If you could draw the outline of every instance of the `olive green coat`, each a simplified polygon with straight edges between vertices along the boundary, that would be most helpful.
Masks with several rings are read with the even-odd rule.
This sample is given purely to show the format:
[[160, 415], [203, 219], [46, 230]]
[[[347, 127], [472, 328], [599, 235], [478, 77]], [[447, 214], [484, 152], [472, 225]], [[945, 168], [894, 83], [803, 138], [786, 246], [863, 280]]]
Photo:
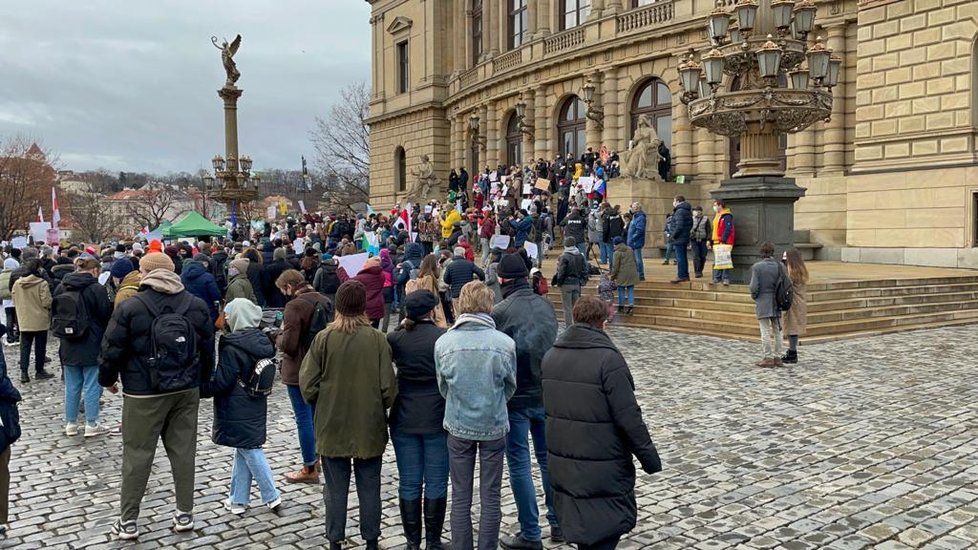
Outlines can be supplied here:
[[615, 247], [614, 252], [610, 277], [618, 286], [625, 287], [634, 286], [638, 284], [639, 280], [639, 276], [633, 250], [623, 243]]
[[361, 326], [353, 335], [331, 330], [324, 330], [315, 337], [302, 363], [299, 373], [299, 385], [304, 399], [315, 406], [314, 422], [317, 454], [331, 458], [348, 458], [369, 459], [383, 455], [388, 439], [386, 411], [392, 406], [397, 388], [391, 357], [391, 349], [384, 334], [368, 326]]
[[245, 298], [253, 303], [257, 304], [257, 300], [255, 292], [251, 283], [246, 274], [237, 274], [230, 280], [225, 293], [225, 302], [228, 303], [237, 298]]

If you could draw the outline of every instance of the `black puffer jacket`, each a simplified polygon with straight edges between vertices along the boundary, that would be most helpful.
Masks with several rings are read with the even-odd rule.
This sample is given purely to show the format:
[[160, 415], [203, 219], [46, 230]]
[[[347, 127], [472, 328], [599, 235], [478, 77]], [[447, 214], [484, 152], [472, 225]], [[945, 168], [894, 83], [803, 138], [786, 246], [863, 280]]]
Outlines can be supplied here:
[[633, 380], [625, 360], [606, 334], [589, 326], [576, 324], [564, 331], [543, 360], [543, 385], [550, 481], [553, 489], [556, 514], [568, 542], [588, 545], [632, 530], [636, 524], [637, 510], [634, 488], [636, 478], [632, 455], [638, 458], [644, 470], [649, 473], [661, 471], [661, 463], [635, 398]]
[[245, 392], [237, 380], [249, 380], [257, 361], [275, 356], [275, 350], [270, 340], [257, 327], [234, 332], [221, 338], [219, 345], [219, 362], [208, 388], [214, 397], [214, 415], [212, 439], [215, 444], [236, 448], [252, 449], [260, 447], [266, 442], [267, 397], [254, 397]]
[[392, 351], [392, 358], [397, 367], [397, 395], [389, 415], [390, 431], [414, 434], [433, 434], [442, 432], [445, 407], [445, 400], [439, 392], [436, 374], [434, 355], [435, 342], [447, 331], [428, 321], [418, 323], [411, 331], [401, 328], [387, 335], [387, 339]]
[[[103, 341], [99, 363], [100, 367], [99, 384], [105, 387], [112, 386], [121, 376], [124, 392], [128, 395], [152, 396], [164, 393], [154, 386], [147, 363], [151, 350], [151, 328], [154, 317], [147, 307], [138, 299], [127, 299], [116, 308], [111, 317]], [[204, 302], [185, 291], [179, 277], [173, 272], [157, 269], [143, 277], [138, 294], [161, 310], [172, 308], [187, 295], [192, 301], [186, 316], [196, 331], [196, 341], [198, 352], [197, 371], [186, 376], [194, 381], [184, 389], [200, 388], [201, 381], [210, 380], [214, 364], [214, 325], [211, 321], [207, 306]]]
[[509, 410], [521, 410], [531, 407], [543, 406], [543, 399], [541, 381], [541, 365], [544, 356], [552, 346], [556, 337], [558, 325], [553, 306], [549, 300], [534, 293], [526, 279], [518, 279], [501, 285], [504, 299], [493, 308], [492, 316], [496, 324], [496, 329], [511, 337], [516, 344], [517, 364], [517, 390], [508, 403]]
[[459, 296], [463, 286], [476, 278], [481, 281], [485, 281], [485, 271], [470, 261], [461, 256], [455, 256], [453, 260], [446, 269], [443, 279], [445, 283], [451, 287], [451, 297], [456, 300]]
[[89, 322], [89, 326], [85, 336], [77, 340], [61, 339], [59, 354], [62, 364], [66, 366], [88, 367], [97, 366], [102, 340], [113, 309], [105, 287], [99, 284], [97, 279], [89, 273], [76, 273], [67, 274], [54, 293], [54, 298], [67, 291], [79, 291]]

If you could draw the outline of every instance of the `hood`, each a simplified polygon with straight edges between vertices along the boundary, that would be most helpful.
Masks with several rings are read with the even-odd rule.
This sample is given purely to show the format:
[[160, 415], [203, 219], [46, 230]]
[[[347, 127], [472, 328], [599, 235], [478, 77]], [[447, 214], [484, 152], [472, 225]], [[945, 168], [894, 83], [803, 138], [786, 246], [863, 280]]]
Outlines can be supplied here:
[[141, 281], [141, 287], [149, 288], [158, 292], [171, 295], [178, 294], [184, 290], [184, 286], [181, 281], [179, 276], [173, 272], [162, 269], [157, 269], [143, 277]]
[[194, 261], [189, 261], [184, 264], [181, 274], [181, 279], [194, 280], [202, 276], [207, 272], [202, 263]]
[[361, 272], [378, 272], [382, 270], [381, 265], [381, 260], [378, 256], [374, 256], [367, 260], [363, 267], [362, 266]]
[[232, 332], [236, 332], [247, 329], [257, 328], [261, 320], [262, 312], [261, 308], [246, 298], [237, 298], [229, 302], [225, 307], [225, 312], [227, 316], [228, 326]]
[[582, 349], [603, 348], [618, 351], [608, 335], [604, 332], [588, 325], [580, 324], [575, 324], [566, 329], [557, 339], [553, 347], [571, 349]]
[[22, 277], [18, 280], [18, 284], [20, 284], [26, 288], [31, 288], [36, 287], [40, 285], [48, 285], [48, 282], [34, 274], [32, 274]]
[[119, 284], [119, 288], [126, 287], [134, 287], [138, 288], [140, 284], [141, 280], [141, 273], [137, 271], [132, 271], [125, 276]]
[[496, 328], [495, 322], [490, 314], [460, 314], [454, 324], [449, 330], [454, 330], [460, 328], [465, 325], [474, 325], [474, 328], [485, 327], [492, 329]]
[[419, 266], [424, 257], [424, 247], [420, 243], [412, 242], [406, 246], [404, 255], [401, 261], [411, 261], [415, 266]]
[[580, 250], [575, 246], [573, 247], [565, 247], [563, 252], [569, 254], [574, 255], [583, 256]]
[[4, 260], [3, 267], [5, 269], [11, 269], [9, 270], [17, 269], [20, 265], [16, 259], [12, 258], [8, 258]]
[[63, 274], [65, 271], [70, 273], [75, 271], [75, 265], [68, 263], [70, 264], [58, 264], [52, 267], [51, 270], [52, 274], [56, 273]]
[[231, 334], [221, 336], [221, 345], [230, 345], [243, 350], [249, 355], [255, 359], [262, 359], [274, 357], [276, 352], [271, 340], [257, 328], [249, 328], [236, 331]]
[[98, 284], [98, 280], [89, 273], [84, 273], [74, 272], [65, 276], [62, 283], [67, 289], [74, 290], [81, 290], [93, 284]]
[[680, 203], [674, 208], [674, 212], [680, 210], [684, 210], [691, 211], [691, 206], [688, 202], [684, 201]]

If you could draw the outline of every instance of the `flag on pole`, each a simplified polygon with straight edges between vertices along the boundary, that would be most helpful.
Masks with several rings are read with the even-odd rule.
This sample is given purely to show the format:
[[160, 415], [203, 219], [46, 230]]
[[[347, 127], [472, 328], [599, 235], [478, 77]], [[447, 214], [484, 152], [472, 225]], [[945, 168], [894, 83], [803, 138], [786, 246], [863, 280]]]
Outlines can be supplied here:
[[58, 202], [56, 194], [56, 188], [52, 186], [52, 228], [57, 230], [61, 217]]
[[598, 180], [598, 185], [594, 188], [594, 192], [600, 194], [603, 198], [606, 194], [606, 183], [603, 178]]
[[411, 219], [410, 215], [412, 206], [410, 203], [407, 203], [405, 208], [401, 209], [396, 218], [392, 227], [407, 231], [410, 240], [410, 235], [412, 234]]
[[38, 208], [38, 222], [44, 223], [43, 217], [43, 213], [42, 208], [40, 205]]

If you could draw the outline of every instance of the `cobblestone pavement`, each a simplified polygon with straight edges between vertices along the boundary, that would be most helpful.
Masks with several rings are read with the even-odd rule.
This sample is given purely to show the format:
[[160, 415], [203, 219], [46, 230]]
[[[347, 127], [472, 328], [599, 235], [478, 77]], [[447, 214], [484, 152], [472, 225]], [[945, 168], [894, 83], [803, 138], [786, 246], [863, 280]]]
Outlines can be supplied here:
[[[974, 548], [978, 542], [978, 408], [978, 372], [975, 368], [978, 349], [973, 327], [958, 327], [801, 347], [801, 365], [773, 371], [746, 367], [757, 359], [755, 346], [739, 342], [618, 327], [610, 331], [632, 367], [644, 413], [666, 468], [661, 474], [641, 477], [636, 491], [641, 511], [638, 527], [622, 542], [620, 548], [886, 548]], [[278, 517], [257, 506], [240, 518], [223, 511], [230, 471], [230, 452], [209, 442], [211, 403], [202, 403], [197, 469], [196, 532], [187, 535], [169, 531], [173, 500], [168, 464], [160, 447], [140, 519], [141, 537], [136, 544], [124, 544], [111, 540], [107, 529], [118, 513], [121, 437], [69, 438], [62, 434], [62, 385], [56, 380], [26, 384], [22, 406], [24, 433], [12, 452], [12, 536], [0, 546], [11, 548], [306, 548], [323, 546], [324, 510], [318, 486], [280, 484], [285, 502]], [[297, 464], [298, 450], [286, 393], [276, 390], [270, 401], [268, 454], [278, 478]], [[396, 471], [389, 446], [383, 474], [384, 520], [382, 548], [402, 546], [396, 499]], [[503, 486], [504, 532], [513, 532], [517, 513], [507, 484]], [[105, 394], [105, 418], [119, 419], [122, 398]], [[352, 519], [347, 529], [356, 544], [362, 544]]]

